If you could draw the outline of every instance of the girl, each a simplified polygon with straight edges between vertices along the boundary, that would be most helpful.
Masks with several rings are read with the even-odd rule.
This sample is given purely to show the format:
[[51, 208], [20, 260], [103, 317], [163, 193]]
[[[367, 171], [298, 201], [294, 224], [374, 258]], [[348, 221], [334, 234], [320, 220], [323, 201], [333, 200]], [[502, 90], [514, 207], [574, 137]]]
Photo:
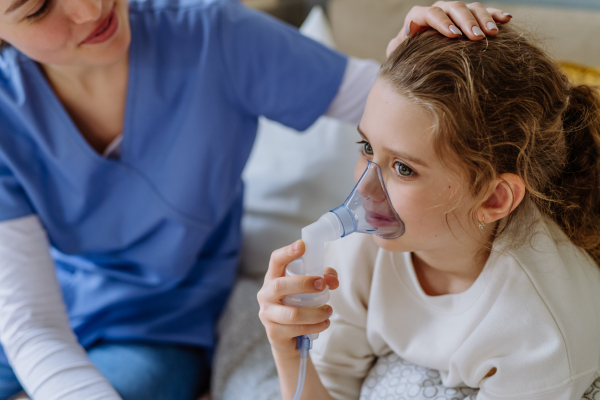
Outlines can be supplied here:
[[393, 353], [408, 362], [439, 371], [444, 386], [479, 388], [476, 399], [579, 399], [600, 372], [600, 96], [592, 87], [572, 86], [548, 56], [521, 33], [503, 26], [498, 34], [484, 42], [452, 41], [430, 31], [407, 38], [390, 56], [371, 91], [359, 129], [363, 138], [355, 178], [363, 171], [369, 159], [380, 165], [392, 204], [405, 223], [406, 233], [393, 241], [356, 234], [329, 244], [326, 264], [339, 270], [339, 289], [332, 293], [331, 304], [315, 309], [283, 307], [281, 300], [286, 294], [322, 291], [325, 286], [338, 287], [337, 270], [329, 268], [324, 277], [283, 277], [285, 265], [303, 253], [302, 241], [274, 252], [264, 286], [258, 294], [261, 319], [266, 328], [278, 369], [284, 399], [290, 399], [295, 389], [299, 361], [294, 336], [323, 332], [315, 342], [302, 399], [357, 399], [361, 385], [377, 358]]
[[[215, 324], [234, 281], [239, 251], [243, 187], [240, 176], [254, 139], [260, 114], [301, 130], [326, 111], [339, 118], [355, 119], [362, 111], [370, 83], [378, 70], [322, 47], [287, 26], [246, 8], [235, 0], [142, 0], [0, 0], [0, 39], [11, 44], [0, 56], [0, 337], [0, 399], [7, 398], [23, 388], [35, 399], [192, 399], [206, 384]], [[443, 8], [412, 10], [409, 31], [432, 25], [454, 38], [458, 25], [472, 40], [496, 33], [493, 17], [483, 7], [441, 4]], [[368, 85], [348, 93], [343, 83], [357, 74]], [[498, 10], [491, 11], [502, 23], [511, 19]], [[456, 14], [455, 27], [445, 12]]]

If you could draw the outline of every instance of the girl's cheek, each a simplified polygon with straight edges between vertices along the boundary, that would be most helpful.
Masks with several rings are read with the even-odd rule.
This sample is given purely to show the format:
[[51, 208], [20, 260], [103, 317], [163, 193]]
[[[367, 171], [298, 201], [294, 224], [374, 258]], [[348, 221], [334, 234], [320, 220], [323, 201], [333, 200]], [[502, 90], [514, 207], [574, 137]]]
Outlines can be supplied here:
[[393, 206], [396, 212], [403, 220], [407, 219], [408, 220], [413, 219], [413, 217], [420, 217], [423, 209], [425, 205], [423, 195], [417, 188], [397, 182], [393, 182], [388, 185], [387, 189]]
[[357, 162], [354, 173], [354, 180], [356, 184], [364, 172], [368, 164], [368, 161], [366, 157], [365, 157], [361, 154]]

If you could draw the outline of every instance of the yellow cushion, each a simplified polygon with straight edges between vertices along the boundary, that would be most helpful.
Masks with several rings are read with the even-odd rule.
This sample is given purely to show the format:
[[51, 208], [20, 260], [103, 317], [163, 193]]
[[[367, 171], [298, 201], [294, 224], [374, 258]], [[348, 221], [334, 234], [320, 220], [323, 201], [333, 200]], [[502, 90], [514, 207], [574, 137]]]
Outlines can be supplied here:
[[558, 62], [558, 64], [567, 77], [575, 84], [600, 85], [600, 67], [591, 67], [569, 62]]

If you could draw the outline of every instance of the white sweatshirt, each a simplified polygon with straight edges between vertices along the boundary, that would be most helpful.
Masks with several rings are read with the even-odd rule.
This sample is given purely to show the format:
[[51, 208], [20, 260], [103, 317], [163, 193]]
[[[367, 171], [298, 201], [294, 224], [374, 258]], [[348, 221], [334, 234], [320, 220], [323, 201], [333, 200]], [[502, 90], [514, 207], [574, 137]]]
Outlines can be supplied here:
[[524, 400], [580, 400], [584, 392], [598, 375], [600, 362], [600, 269], [587, 254], [572, 244], [552, 221], [536, 223], [536, 233], [530, 242], [509, 248], [507, 240], [498, 239], [494, 244], [492, 253], [481, 274], [470, 288], [459, 294], [431, 296], [424, 293], [415, 274], [410, 253], [394, 253], [379, 249], [369, 235], [355, 234], [329, 244], [325, 263], [339, 272], [340, 288], [332, 292], [330, 303], [334, 310], [330, 327], [315, 341], [311, 356], [324, 385], [336, 399], [358, 399], [362, 382], [377, 357], [393, 352], [409, 362], [440, 371], [443, 383], [447, 387], [465, 386], [480, 388], [477, 400], [519, 399]]

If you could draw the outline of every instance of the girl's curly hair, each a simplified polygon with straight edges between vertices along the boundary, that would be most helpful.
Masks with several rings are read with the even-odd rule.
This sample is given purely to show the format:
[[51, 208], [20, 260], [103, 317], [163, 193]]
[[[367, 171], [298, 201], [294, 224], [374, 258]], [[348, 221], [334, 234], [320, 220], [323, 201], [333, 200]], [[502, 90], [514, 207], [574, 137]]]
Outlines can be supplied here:
[[[527, 204], [533, 204], [544, 215], [554, 220], [573, 243], [584, 249], [600, 264], [600, 97], [597, 88], [584, 85], [572, 85], [556, 64], [520, 30], [505, 25], [500, 27], [497, 35], [478, 41], [472, 41], [465, 38], [449, 39], [433, 31], [426, 31], [408, 38], [396, 49], [383, 66], [379, 75], [399, 93], [428, 110], [436, 121], [435, 148], [442, 161], [455, 160], [470, 181], [472, 194], [478, 201], [472, 213], [483, 203], [484, 190], [489, 182], [504, 173], [514, 173], [523, 180], [526, 190], [524, 201], [505, 220], [504, 228], [515, 220], [526, 221]], [[497, 236], [504, 232], [500, 229]]]

